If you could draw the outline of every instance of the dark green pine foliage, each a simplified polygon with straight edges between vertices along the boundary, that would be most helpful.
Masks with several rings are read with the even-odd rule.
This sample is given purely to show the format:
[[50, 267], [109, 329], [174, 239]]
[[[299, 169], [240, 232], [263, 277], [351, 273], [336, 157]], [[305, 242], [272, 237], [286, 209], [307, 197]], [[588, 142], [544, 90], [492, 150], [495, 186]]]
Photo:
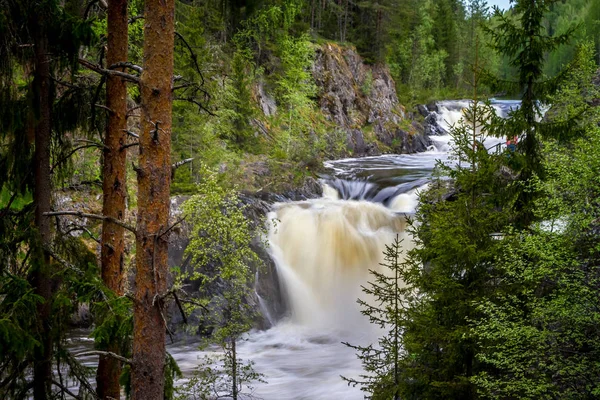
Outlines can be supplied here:
[[[35, 399], [46, 399], [63, 390], [65, 375], [52, 376], [52, 363], [70, 366], [71, 376], [85, 380], [82, 368], [65, 352], [62, 340], [66, 324], [82, 297], [91, 295], [80, 282], [98, 282], [94, 255], [77, 239], [63, 234], [67, 227], [59, 225], [52, 244], [41, 238], [39, 220], [34, 219], [36, 195], [43, 191], [50, 197], [49, 189], [40, 190], [35, 182], [44, 181], [48, 188], [61, 178], [67, 164], [63, 155], [70, 150], [65, 132], [71, 132], [83, 123], [90, 111], [84, 105], [89, 92], [73, 83], [72, 74], [76, 69], [78, 52], [82, 44], [91, 42], [93, 38], [92, 25], [76, 16], [83, 14], [79, 2], [0, 0], [0, 286], [0, 347], [2, 355], [0, 366], [0, 398], [28, 398], [33, 387]], [[93, 389], [84, 383], [81, 389], [82, 395]], [[47, 144], [41, 146], [37, 141], [42, 135]]]
[[520, 139], [517, 148], [517, 160], [511, 165], [519, 174], [519, 185], [515, 185], [518, 198], [515, 204], [515, 209], [519, 214], [519, 227], [524, 228], [534, 221], [533, 203], [539, 194], [535, 191], [534, 180], [543, 178], [543, 160], [540, 139], [550, 137], [568, 139], [573, 133], [571, 120], [560, 123], [548, 123], [541, 121], [542, 115], [541, 107], [548, 102], [548, 96], [554, 93], [566, 74], [566, 69], [550, 79], [544, 76], [544, 66], [547, 55], [568, 42], [575, 28], [571, 28], [561, 34], [554, 36], [548, 34], [544, 22], [544, 17], [555, 0], [516, 0], [512, 9], [514, 15], [503, 14], [496, 6], [493, 16], [499, 20], [498, 24], [494, 29], [487, 27], [488, 32], [491, 36], [493, 48], [499, 53], [509, 58], [511, 64], [517, 71], [518, 79], [513, 82], [499, 80], [489, 76], [487, 80], [493, 90], [503, 90], [509, 93], [520, 93], [521, 105], [519, 109], [511, 113], [510, 118], [503, 120], [497, 117], [492, 125], [492, 133], [497, 136], [511, 138], [516, 137]]
[[[477, 391], [470, 379], [480, 371], [482, 365], [476, 358], [479, 348], [470, 326], [470, 321], [478, 318], [478, 312], [472, 303], [491, 297], [496, 289], [494, 259], [502, 247], [499, 236], [511, 220], [510, 213], [501, 207], [510, 200], [503, 189], [509, 182], [502, 172], [502, 165], [506, 155], [487, 151], [483, 145], [485, 129], [473, 131], [471, 122], [467, 121], [452, 130], [458, 164], [453, 168], [440, 164], [429, 190], [421, 195], [419, 207], [412, 225], [412, 231], [416, 247], [409, 252], [406, 264], [402, 271], [407, 302], [403, 318], [403, 351], [401, 360], [400, 399], [477, 399]], [[492, 110], [490, 106], [472, 105], [466, 112], [466, 116], [475, 115], [476, 127], [484, 124]]]
[[401, 246], [402, 242], [396, 234], [393, 242], [384, 249], [385, 262], [381, 264], [383, 271], [369, 270], [374, 280], [361, 288], [367, 297], [373, 299], [368, 301], [360, 299], [358, 301], [362, 309], [361, 313], [369, 318], [370, 323], [378, 326], [385, 331], [385, 335], [379, 338], [377, 345], [360, 346], [343, 343], [357, 351], [357, 357], [361, 360], [365, 373], [358, 378], [343, 377], [349, 385], [358, 386], [367, 393], [368, 398], [375, 399], [400, 399], [400, 387], [402, 340], [402, 328], [405, 324], [405, 315], [404, 310], [405, 300], [403, 296], [409, 294], [403, 289], [402, 272], [403, 266], [401, 260], [402, 250]]
[[515, 398], [523, 399], [594, 399], [600, 396], [599, 376], [600, 372], [600, 307], [598, 293], [600, 286], [600, 256], [598, 243], [600, 207], [597, 200], [600, 196], [598, 174], [600, 163], [597, 155], [600, 150], [599, 109], [589, 105], [596, 103], [600, 95], [592, 80], [597, 74], [591, 45], [584, 45], [572, 64], [564, 86], [552, 99], [553, 106], [546, 117], [553, 121], [564, 121], [577, 117], [585, 130], [585, 136], [567, 144], [554, 141], [544, 141], [546, 180], [539, 183], [539, 189], [544, 195], [535, 202], [535, 213], [544, 223], [535, 224], [527, 231], [511, 231], [503, 241], [504, 250], [498, 257], [496, 266], [502, 278], [502, 288], [495, 297], [477, 304], [482, 317], [474, 323], [474, 331], [482, 349], [477, 358], [487, 366], [474, 379], [483, 397], [497, 399]]

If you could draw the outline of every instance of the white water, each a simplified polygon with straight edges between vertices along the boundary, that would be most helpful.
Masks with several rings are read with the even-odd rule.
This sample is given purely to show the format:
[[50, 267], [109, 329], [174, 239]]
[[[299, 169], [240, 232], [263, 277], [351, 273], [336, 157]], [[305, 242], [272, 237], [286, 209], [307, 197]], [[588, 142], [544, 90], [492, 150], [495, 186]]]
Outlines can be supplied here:
[[[363, 370], [353, 350], [343, 345], [342, 341], [364, 345], [376, 342], [378, 333], [360, 313], [356, 299], [363, 296], [360, 288], [369, 278], [369, 269], [379, 269], [384, 247], [398, 232], [409, 248], [411, 240], [404, 231], [405, 223], [404, 213], [413, 213], [418, 205], [418, 190], [423, 190], [437, 160], [447, 163], [454, 163], [449, 154], [452, 144], [450, 135], [432, 137], [433, 145], [428, 152], [406, 155], [391, 155], [331, 161], [325, 164], [335, 177], [347, 180], [360, 179], [364, 181], [337, 181], [335, 187], [324, 184], [323, 198], [307, 201], [276, 204], [268, 217], [272, 221], [269, 234], [270, 252], [276, 264], [281, 284], [290, 307], [289, 316], [267, 331], [253, 331], [238, 347], [240, 358], [254, 361], [256, 370], [264, 374], [268, 384], [257, 384], [254, 395], [265, 400], [293, 399], [302, 400], [338, 399], [353, 400], [363, 399], [364, 395], [359, 389], [348, 386], [339, 376], [357, 377]], [[438, 124], [447, 130], [462, 117], [462, 108], [468, 106], [468, 102], [438, 102]], [[203, 352], [195, 351], [188, 347], [176, 346], [170, 350], [185, 371], [192, 369]], [[504, 115], [515, 102], [498, 102], [494, 107]], [[385, 204], [367, 201], [374, 198], [386, 198]], [[359, 200], [341, 200], [339, 192]], [[503, 141], [495, 138], [487, 147]]]
[[[384, 247], [398, 232], [405, 240], [405, 246], [410, 247], [410, 239], [404, 231], [405, 223], [404, 213], [413, 213], [418, 205], [418, 190], [423, 190], [437, 160], [452, 164], [448, 151], [452, 144], [449, 136], [437, 136], [431, 149], [423, 154], [391, 155], [331, 161], [325, 164], [336, 178], [366, 180], [370, 182], [345, 182], [347, 194], [356, 194], [361, 200], [340, 200], [339, 191], [325, 184], [322, 198], [309, 201], [276, 204], [268, 217], [276, 224], [269, 224], [270, 251], [277, 264], [278, 273], [290, 307], [289, 316], [267, 331], [252, 331], [238, 346], [239, 358], [254, 361], [256, 371], [264, 374], [267, 384], [256, 383], [253, 396], [267, 400], [326, 400], [330, 399], [359, 400], [365, 396], [359, 389], [348, 386], [339, 376], [356, 377], [363, 372], [353, 350], [343, 345], [342, 340], [361, 346], [376, 342], [378, 333], [359, 312], [356, 299], [363, 296], [359, 287], [368, 280], [368, 269], [378, 269]], [[203, 357], [211, 352], [197, 350], [197, 342], [169, 346], [169, 350], [188, 377]], [[461, 107], [466, 107], [468, 102], [440, 102], [438, 123], [446, 129], [462, 116]], [[394, 195], [386, 200], [386, 205], [364, 200], [378, 196], [371, 191], [383, 188]], [[496, 108], [505, 115], [507, 107], [514, 106], [514, 102], [497, 102]], [[267, 312], [269, 306], [259, 298], [261, 308]]]

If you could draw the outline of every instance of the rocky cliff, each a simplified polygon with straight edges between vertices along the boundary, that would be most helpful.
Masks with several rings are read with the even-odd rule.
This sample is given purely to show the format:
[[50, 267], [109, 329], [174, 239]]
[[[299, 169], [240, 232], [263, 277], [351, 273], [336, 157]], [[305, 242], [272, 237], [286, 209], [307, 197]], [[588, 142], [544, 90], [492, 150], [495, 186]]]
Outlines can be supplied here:
[[319, 106], [325, 117], [346, 132], [347, 147], [354, 156], [375, 155], [388, 152], [397, 153], [411, 153], [424, 151], [430, 143], [421, 126], [407, 119], [404, 107], [399, 103], [394, 82], [387, 67], [382, 65], [367, 65], [353, 48], [341, 46], [331, 43], [317, 47], [313, 69], [313, 76], [319, 91], [318, 98]]

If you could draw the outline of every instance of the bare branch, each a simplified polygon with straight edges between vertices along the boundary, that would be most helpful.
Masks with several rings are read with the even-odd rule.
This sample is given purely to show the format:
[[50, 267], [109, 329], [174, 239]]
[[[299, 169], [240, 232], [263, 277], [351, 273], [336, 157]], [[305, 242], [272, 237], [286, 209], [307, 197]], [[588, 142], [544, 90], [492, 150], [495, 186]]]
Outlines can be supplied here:
[[112, 114], [114, 113], [114, 111], [106, 106], [101, 104], [94, 104], [94, 106], [99, 108], [103, 109]]
[[102, 68], [102, 67], [82, 58], [78, 60], [80, 64], [89, 69], [103, 75], [120, 77], [125, 80], [138, 84], [140, 83], [140, 78], [136, 76], [119, 71], [107, 69]]
[[90, 144], [79, 146], [75, 148], [70, 152], [66, 155], [54, 163], [51, 167], [50, 173], [52, 174], [53, 173], [55, 168], [59, 166], [62, 163], [69, 159], [73, 154], [82, 149], [95, 147], [93, 148], [97, 148], [101, 147], [96, 144], [98, 143], [92, 143], [94, 144]]
[[201, 109], [208, 113], [208, 114], [212, 116], [217, 116], [213, 112], [208, 109], [201, 103], [197, 100], [192, 97], [177, 97], [172, 99], [175, 101], [186, 101], [192, 103], [196, 105]]
[[140, 19], [144, 19], [145, 17], [142, 15], [139, 15], [131, 17], [128, 21], [129, 24], [131, 24]]
[[184, 324], [186, 324], [188, 323], [186, 315], [184, 311], [181, 303], [178, 297], [176, 292], [173, 292], [173, 296], [175, 300], [177, 306], [182, 316]]
[[86, 143], [92, 146], [95, 146], [102, 149], [109, 149], [103, 143], [91, 140], [85, 139], [77, 139], [74, 141], [82, 143]]
[[201, 79], [201, 85], [204, 85], [205, 81], [197, 60], [197, 56], [190, 45], [189, 44], [183, 36], [179, 33], [175, 31], [175, 35], [182, 41], [187, 48], [194, 63], [196, 70], [198, 73]]
[[135, 116], [135, 114], [133, 114], [133, 111], [140, 109], [141, 109], [141, 105], [137, 105], [127, 110], [126, 115], [126, 117]]
[[128, 130], [124, 130], [126, 134], [135, 138], [139, 139], [139, 135], [133, 132]]
[[129, 365], [133, 364], [132, 360], [124, 357], [112, 352], [106, 351], [101, 351], [96, 350], [92, 351], [88, 351], [76, 354], [74, 354], [75, 357], [79, 357], [93, 355], [97, 355], [111, 357], [116, 359], [124, 363]]
[[143, 68], [142, 67], [129, 62], [118, 62], [108, 67], [109, 71], [118, 68], [127, 68], [135, 71], [141, 74], [143, 72]]
[[55, 212], [47, 212], [42, 215], [47, 216], [62, 216], [67, 215], [76, 216], [82, 218], [87, 218], [101, 220], [105, 220], [111, 222], [124, 228], [135, 234], [137, 233], [136, 228], [130, 225], [126, 224], [126, 223], [115, 218], [103, 215], [84, 213], [80, 211], [57, 211]]
[[165, 235], [170, 231], [176, 226], [178, 225], [186, 219], [186, 216], [183, 216], [175, 222], [162, 233], [159, 236], [159, 238]]
[[130, 147], [138, 146], [139, 144], [139, 142], [132, 142], [134, 143], [130, 143], [122, 146], [120, 148], [121, 151], [126, 149]]
[[172, 165], [172, 169], [174, 170], [186, 164], [190, 163], [195, 159], [193, 158], [189, 158], [177, 162]]
[[66, 387], [62, 384], [56, 381], [57, 380], [52, 380], [52, 383], [59, 388], [65, 393], [77, 400], [83, 400], [83, 397], [77, 395], [72, 392]]

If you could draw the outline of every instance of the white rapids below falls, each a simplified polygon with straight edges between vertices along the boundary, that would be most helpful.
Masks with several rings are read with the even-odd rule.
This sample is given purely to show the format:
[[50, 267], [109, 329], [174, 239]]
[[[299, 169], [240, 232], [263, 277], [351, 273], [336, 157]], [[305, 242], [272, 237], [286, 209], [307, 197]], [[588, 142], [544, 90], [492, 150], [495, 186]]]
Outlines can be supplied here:
[[[306, 201], [275, 204], [270, 215], [269, 250], [277, 266], [277, 271], [290, 309], [289, 316], [266, 331], [251, 331], [238, 347], [240, 358], [252, 360], [256, 371], [264, 374], [267, 384], [256, 383], [253, 396], [267, 400], [316, 400], [335, 399], [356, 400], [365, 398], [359, 387], [350, 386], [339, 376], [356, 377], [363, 372], [354, 350], [343, 345], [342, 341], [364, 345], [376, 342], [379, 333], [360, 312], [356, 299], [364, 296], [360, 289], [369, 279], [368, 269], [379, 269], [384, 248], [397, 233], [403, 238], [405, 248], [410, 247], [411, 239], [405, 231], [405, 213], [413, 213], [417, 206], [418, 191], [424, 187], [437, 160], [451, 163], [449, 152], [451, 145], [450, 136], [433, 136], [430, 151], [408, 155], [392, 155], [332, 161], [325, 164], [334, 178], [357, 179], [388, 187], [408, 187], [404, 193], [396, 194], [384, 204], [362, 200], [342, 200], [335, 189], [325, 184], [323, 198]], [[437, 123], [446, 130], [460, 118], [467, 102], [448, 101], [438, 103]], [[192, 371], [205, 353], [179, 344], [169, 349], [184, 371]], [[495, 102], [495, 109], [503, 115], [518, 102]], [[486, 147], [504, 142], [499, 139], [491, 139]]]
[[[449, 154], [451, 143], [450, 136], [434, 136], [432, 145], [428, 152], [406, 155], [391, 155], [331, 161], [325, 164], [332, 178], [341, 179], [346, 196], [358, 200], [342, 200], [333, 186], [325, 185], [322, 199], [275, 204], [269, 216], [269, 250], [277, 266], [278, 275], [289, 306], [289, 315], [266, 331], [250, 331], [238, 345], [239, 358], [253, 361], [255, 370], [263, 374], [267, 383], [256, 383], [251, 397], [267, 400], [324, 400], [333, 399], [356, 400], [365, 398], [359, 387], [348, 386], [339, 376], [358, 377], [362, 369], [353, 349], [342, 345], [342, 340], [361, 346], [376, 342], [379, 333], [360, 312], [356, 299], [365, 297], [359, 288], [369, 279], [369, 269], [379, 269], [384, 248], [398, 233], [404, 240], [404, 248], [410, 248], [411, 239], [405, 231], [405, 214], [413, 213], [417, 207], [418, 192], [425, 186], [437, 160], [452, 164]], [[186, 376], [190, 375], [207, 352], [197, 350], [197, 343], [176, 343], [167, 347]], [[437, 122], [446, 130], [462, 116], [461, 110], [469, 104], [464, 101], [438, 102]], [[503, 115], [518, 102], [494, 102], [497, 111]], [[372, 201], [373, 188], [387, 190], [384, 203]], [[485, 147], [504, 142], [493, 138]]]

